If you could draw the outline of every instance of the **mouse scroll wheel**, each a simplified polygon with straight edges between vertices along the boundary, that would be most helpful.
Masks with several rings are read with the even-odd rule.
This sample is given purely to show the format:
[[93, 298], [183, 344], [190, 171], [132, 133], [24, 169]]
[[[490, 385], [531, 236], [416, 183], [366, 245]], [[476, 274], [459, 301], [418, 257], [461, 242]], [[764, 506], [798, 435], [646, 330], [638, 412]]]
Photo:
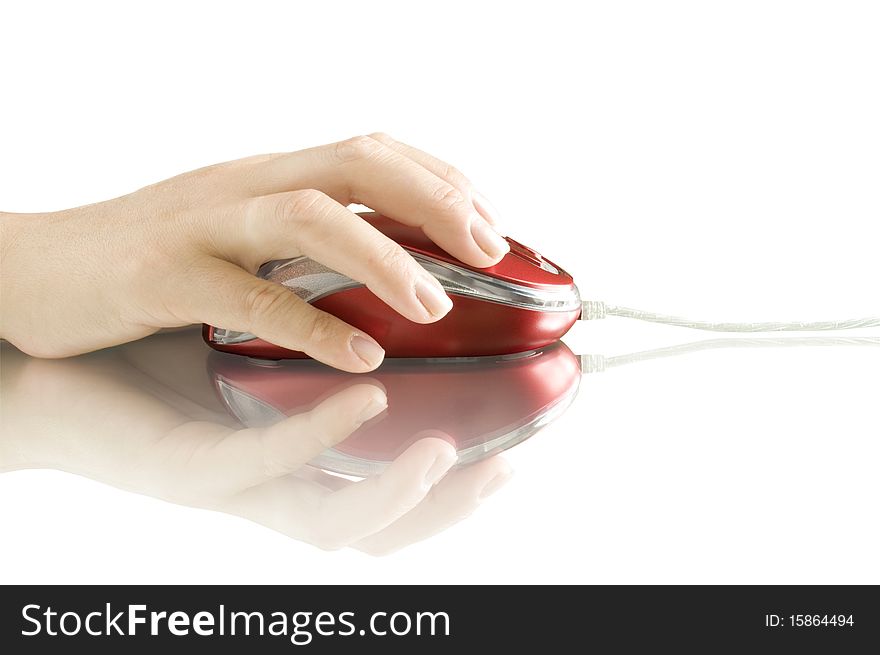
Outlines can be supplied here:
[[559, 269], [551, 263], [544, 259], [539, 253], [508, 237], [506, 239], [509, 244], [513, 254], [531, 263], [552, 274], [560, 274]]

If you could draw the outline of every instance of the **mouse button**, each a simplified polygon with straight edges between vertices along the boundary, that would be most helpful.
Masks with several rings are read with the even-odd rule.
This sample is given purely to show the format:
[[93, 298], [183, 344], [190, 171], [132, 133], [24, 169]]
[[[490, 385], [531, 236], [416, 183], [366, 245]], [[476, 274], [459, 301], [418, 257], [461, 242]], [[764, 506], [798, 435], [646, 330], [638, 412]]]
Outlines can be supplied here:
[[520, 243], [509, 237], [506, 237], [511, 249], [511, 253], [523, 259], [547, 272], [556, 275], [561, 274], [560, 270], [550, 262], [543, 258], [541, 254], [534, 250]]
[[519, 258], [524, 259], [531, 264], [543, 269], [549, 273], [559, 274], [559, 270], [542, 257], [540, 253], [532, 249], [509, 237], [505, 237], [510, 245], [510, 251]]
[[540, 258], [540, 254], [530, 248], [508, 236], [504, 238], [510, 246], [512, 252], [522, 257], [532, 261], [535, 261]]

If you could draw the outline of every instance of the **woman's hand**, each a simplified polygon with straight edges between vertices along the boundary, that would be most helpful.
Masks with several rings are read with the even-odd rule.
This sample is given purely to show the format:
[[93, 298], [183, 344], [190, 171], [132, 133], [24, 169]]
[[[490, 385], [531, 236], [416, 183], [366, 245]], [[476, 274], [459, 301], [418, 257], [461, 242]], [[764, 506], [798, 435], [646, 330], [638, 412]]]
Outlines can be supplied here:
[[306, 303], [280, 285], [256, 278], [254, 274], [264, 261], [305, 255], [362, 283], [402, 315], [421, 324], [441, 319], [452, 306], [442, 287], [401, 248], [346, 208], [350, 204], [364, 204], [400, 222], [420, 227], [437, 244], [471, 266], [486, 267], [497, 263], [509, 248], [492, 226], [497, 224], [494, 212], [459, 171], [427, 154], [380, 133], [298, 152], [253, 157], [196, 170], [107, 202], [50, 214], [2, 214], [0, 335], [34, 357], [65, 357], [137, 339], [163, 328], [202, 322], [252, 334], [286, 348], [303, 351], [316, 359], [343, 370], [359, 372], [375, 369], [385, 356], [381, 347], [368, 335]]

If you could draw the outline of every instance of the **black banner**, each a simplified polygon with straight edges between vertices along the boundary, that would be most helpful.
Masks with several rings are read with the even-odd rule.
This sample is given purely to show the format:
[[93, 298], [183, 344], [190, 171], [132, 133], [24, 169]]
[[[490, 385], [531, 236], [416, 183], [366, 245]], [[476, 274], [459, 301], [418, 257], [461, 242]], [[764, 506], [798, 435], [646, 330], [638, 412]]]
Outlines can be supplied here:
[[3, 587], [0, 605], [0, 646], [4, 652], [61, 652], [80, 647], [91, 653], [114, 653], [136, 645], [169, 652], [191, 652], [193, 648], [232, 646], [251, 652], [334, 652], [363, 648], [381, 648], [385, 652], [447, 652], [448, 648], [536, 649], [571, 652], [592, 650], [635, 651], [712, 652], [738, 647], [779, 652], [864, 652], [863, 648], [880, 643], [880, 603], [875, 587], [804, 586], [788, 587], [657, 587], [419, 587], [243, 586], [201, 587], [97, 587]]

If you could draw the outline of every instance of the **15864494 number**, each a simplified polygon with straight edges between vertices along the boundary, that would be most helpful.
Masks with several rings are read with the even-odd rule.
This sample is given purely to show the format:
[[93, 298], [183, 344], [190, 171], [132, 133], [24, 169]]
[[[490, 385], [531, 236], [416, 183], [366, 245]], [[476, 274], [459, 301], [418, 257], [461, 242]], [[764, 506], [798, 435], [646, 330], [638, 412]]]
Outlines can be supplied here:
[[837, 614], [828, 615], [810, 614], [793, 614], [789, 616], [790, 625], [794, 627], [825, 627], [829, 626], [838, 627], [850, 627], [854, 625], [853, 615]]

